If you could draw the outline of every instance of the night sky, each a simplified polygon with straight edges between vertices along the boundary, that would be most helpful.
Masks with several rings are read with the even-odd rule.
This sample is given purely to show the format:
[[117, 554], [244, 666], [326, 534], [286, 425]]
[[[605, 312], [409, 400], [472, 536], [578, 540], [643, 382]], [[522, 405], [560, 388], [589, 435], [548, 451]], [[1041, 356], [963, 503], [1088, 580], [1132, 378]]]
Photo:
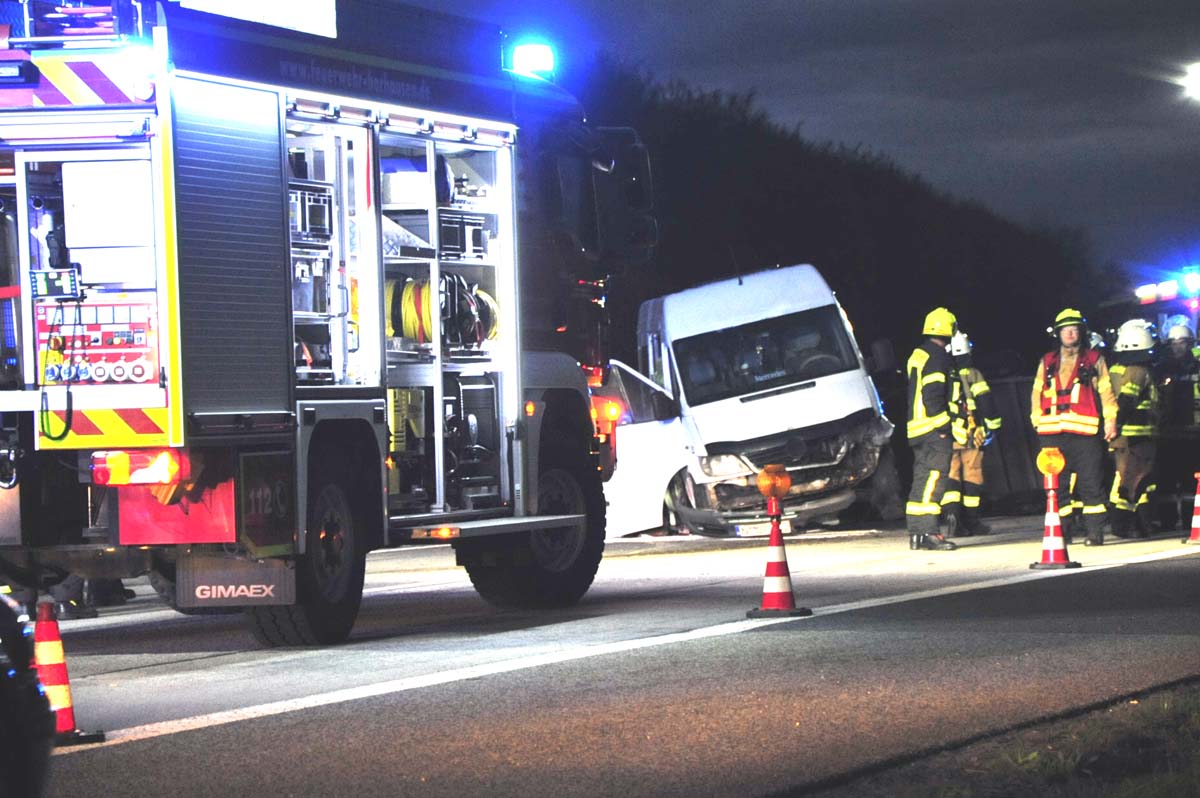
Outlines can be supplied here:
[[1200, 259], [1200, 102], [1186, 99], [1176, 83], [1184, 64], [1200, 60], [1200, 0], [656, 0], [472, 0], [459, 13], [498, 22], [511, 33], [535, 30], [554, 40], [564, 58], [603, 49], [663, 80], [678, 78], [700, 88], [754, 92], [772, 118], [812, 140], [838, 142], [882, 154], [948, 194], [979, 201], [1015, 221], [1039, 225], [1080, 227], [1087, 232], [1097, 261], [1122, 263], [1139, 282]]

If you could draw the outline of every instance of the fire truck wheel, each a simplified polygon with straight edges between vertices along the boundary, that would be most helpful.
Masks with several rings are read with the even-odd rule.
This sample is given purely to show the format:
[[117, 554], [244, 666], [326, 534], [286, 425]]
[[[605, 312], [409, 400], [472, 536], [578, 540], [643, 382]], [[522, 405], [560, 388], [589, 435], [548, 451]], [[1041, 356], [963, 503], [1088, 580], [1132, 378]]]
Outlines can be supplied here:
[[587, 520], [584, 526], [566, 527], [533, 531], [510, 552], [511, 557], [502, 558], [495, 564], [467, 564], [467, 571], [478, 593], [491, 604], [508, 608], [548, 608], [569, 606], [579, 601], [591, 585], [603, 554], [605, 533], [605, 505], [599, 472], [584, 462], [573, 465], [549, 466], [540, 473], [538, 481], [539, 515], [584, 514]]
[[362, 598], [366, 556], [359, 543], [357, 532], [360, 528], [344, 486], [332, 478], [318, 478], [313, 480], [315, 490], [310, 492], [306, 554], [298, 559], [296, 565], [297, 603], [293, 605], [253, 607], [248, 610], [252, 631], [260, 643], [269, 646], [328, 645], [342, 642], [348, 637], [356, 619]]

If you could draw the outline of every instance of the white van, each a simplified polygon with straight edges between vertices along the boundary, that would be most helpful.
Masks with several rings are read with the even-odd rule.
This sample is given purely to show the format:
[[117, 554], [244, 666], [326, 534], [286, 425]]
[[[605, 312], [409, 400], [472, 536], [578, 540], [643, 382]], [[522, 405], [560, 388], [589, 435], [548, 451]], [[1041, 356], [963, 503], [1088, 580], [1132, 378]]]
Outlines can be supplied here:
[[[769, 463], [783, 464], [792, 478], [792, 489], [782, 501], [783, 518], [794, 526], [835, 516], [860, 498], [896, 507], [900, 491], [887, 444], [893, 431], [843, 309], [819, 272], [809, 264], [766, 270], [693, 288], [642, 303], [638, 320], [638, 370], [614, 360], [606, 385], [598, 391], [621, 401], [626, 409], [616, 432], [616, 470], [604, 487], [608, 503], [608, 536], [615, 537], [660, 528], [716, 537], [766, 534], [765, 500], [756, 487], [756, 473]], [[886, 462], [877, 480], [870, 480], [880, 463], [882, 453]]]

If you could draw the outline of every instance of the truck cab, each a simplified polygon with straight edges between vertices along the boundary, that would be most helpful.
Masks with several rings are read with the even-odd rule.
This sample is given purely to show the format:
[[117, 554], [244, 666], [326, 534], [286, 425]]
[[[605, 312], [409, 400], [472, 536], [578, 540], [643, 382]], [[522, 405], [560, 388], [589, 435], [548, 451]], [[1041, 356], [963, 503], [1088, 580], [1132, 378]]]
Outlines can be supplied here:
[[765, 501], [756, 487], [755, 476], [768, 463], [786, 466], [793, 486], [782, 502], [784, 520], [794, 525], [836, 516], [867, 491], [893, 429], [882, 408], [849, 319], [819, 272], [811, 264], [766, 270], [681, 291], [642, 303], [638, 319], [638, 368], [614, 360], [609, 390], [629, 408], [617, 430], [617, 468], [605, 489], [609, 504], [609, 536], [627, 534], [660, 526], [713, 538], [766, 533]]

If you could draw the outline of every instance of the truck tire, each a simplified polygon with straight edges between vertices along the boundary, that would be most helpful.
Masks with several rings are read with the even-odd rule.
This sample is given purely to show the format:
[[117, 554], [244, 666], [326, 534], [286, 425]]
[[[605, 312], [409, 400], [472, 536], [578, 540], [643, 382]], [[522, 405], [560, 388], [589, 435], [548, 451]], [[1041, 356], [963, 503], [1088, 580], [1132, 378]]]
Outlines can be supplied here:
[[306, 553], [296, 561], [297, 604], [287, 606], [261, 606], [247, 609], [252, 632], [260, 643], [269, 647], [337, 644], [346, 640], [355, 622], [361, 602], [364, 581], [366, 554], [358, 539], [363, 526], [354, 513], [346, 487], [333, 477], [315, 477], [309, 496]]
[[565, 607], [575, 604], [587, 591], [593, 581], [603, 554], [605, 534], [605, 504], [599, 472], [582, 458], [577, 462], [557, 458], [549, 462], [538, 478], [539, 514], [585, 514], [587, 519], [584, 527], [570, 527], [532, 531], [528, 537], [516, 538], [511, 550], [494, 563], [469, 562], [465, 567], [479, 596], [495, 606], [520, 609]]

